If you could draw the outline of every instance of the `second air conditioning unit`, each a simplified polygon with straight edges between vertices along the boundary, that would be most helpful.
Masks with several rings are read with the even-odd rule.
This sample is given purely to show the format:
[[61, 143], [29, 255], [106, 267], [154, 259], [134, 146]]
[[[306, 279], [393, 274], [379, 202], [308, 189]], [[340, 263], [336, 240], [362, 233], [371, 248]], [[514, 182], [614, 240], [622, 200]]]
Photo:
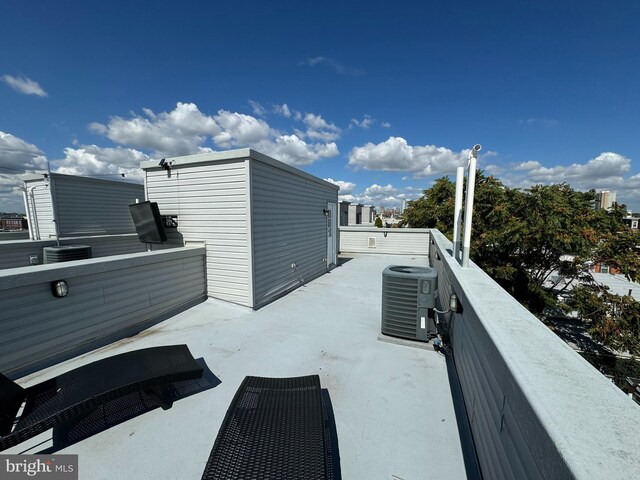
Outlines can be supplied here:
[[57, 263], [91, 258], [92, 254], [92, 247], [84, 245], [66, 245], [62, 246], [43, 247], [43, 258], [45, 264], [52, 263]]
[[437, 335], [433, 311], [436, 305], [437, 279], [437, 272], [434, 268], [409, 266], [389, 266], [383, 271], [382, 288], [382, 323], [381, 330], [383, 334], [414, 340], [427, 341]]

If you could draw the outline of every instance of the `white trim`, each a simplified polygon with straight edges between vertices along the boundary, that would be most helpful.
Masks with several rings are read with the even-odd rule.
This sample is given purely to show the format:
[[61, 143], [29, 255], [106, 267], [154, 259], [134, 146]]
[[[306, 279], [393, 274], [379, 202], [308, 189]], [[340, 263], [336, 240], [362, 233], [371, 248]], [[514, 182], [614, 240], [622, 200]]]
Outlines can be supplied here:
[[251, 158], [246, 158], [245, 163], [246, 193], [247, 227], [247, 249], [248, 271], [248, 289], [249, 307], [254, 308], [256, 303], [254, 293], [255, 273], [254, 258], [254, 243], [252, 237], [253, 209], [252, 180]]

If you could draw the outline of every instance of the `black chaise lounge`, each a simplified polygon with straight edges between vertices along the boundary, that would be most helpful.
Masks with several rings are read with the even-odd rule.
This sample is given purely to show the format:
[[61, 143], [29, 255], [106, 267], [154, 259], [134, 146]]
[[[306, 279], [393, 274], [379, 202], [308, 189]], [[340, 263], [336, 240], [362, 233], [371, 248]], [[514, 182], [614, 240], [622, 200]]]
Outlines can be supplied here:
[[[201, 378], [204, 370], [194, 359], [186, 345], [174, 345], [148, 348], [120, 354], [88, 364], [26, 389], [0, 374], [0, 452], [51, 428], [65, 425], [87, 415], [105, 403], [132, 393], [143, 391], [151, 396], [165, 409], [171, 406], [162, 393], [163, 387], [176, 382]], [[16, 418], [23, 403], [25, 407], [16, 422]]]
[[314, 375], [294, 378], [276, 378], [246, 377], [234, 397], [224, 419], [203, 474], [202, 479], [301, 479], [310, 480], [331, 478], [331, 467], [327, 457], [325, 422], [319, 377]]

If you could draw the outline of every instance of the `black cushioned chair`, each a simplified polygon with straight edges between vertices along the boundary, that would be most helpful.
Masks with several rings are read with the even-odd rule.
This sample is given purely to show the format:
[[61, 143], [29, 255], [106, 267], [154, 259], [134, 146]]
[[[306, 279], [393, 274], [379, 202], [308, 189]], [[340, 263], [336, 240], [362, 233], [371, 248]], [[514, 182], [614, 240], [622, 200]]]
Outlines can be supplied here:
[[[175, 345], [148, 348], [116, 355], [88, 364], [26, 389], [0, 374], [0, 452], [51, 428], [65, 425], [86, 416], [105, 403], [132, 393], [143, 391], [152, 396], [162, 408], [167, 409], [172, 405], [163, 394], [162, 387], [180, 381], [202, 378], [203, 369], [194, 359], [186, 345]], [[20, 416], [16, 418], [23, 403], [24, 408]]]
[[331, 468], [327, 453], [327, 443], [324, 414], [319, 376], [313, 375], [293, 378], [276, 378], [246, 377], [234, 397], [224, 419], [203, 474], [202, 479], [301, 479], [310, 480], [331, 478]]

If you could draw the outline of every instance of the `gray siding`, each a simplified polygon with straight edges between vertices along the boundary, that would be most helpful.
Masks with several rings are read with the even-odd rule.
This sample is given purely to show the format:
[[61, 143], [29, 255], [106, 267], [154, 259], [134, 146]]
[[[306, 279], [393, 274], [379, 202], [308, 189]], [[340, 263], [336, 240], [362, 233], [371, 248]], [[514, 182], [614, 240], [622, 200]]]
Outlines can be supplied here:
[[[135, 228], [127, 205], [134, 203], [136, 199], [144, 200], [144, 185], [59, 174], [51, 174], [54, 189], [42, 178], [25, 180], [28, 187], [35, 186], [34, 194], [36, 201], [37, 224], [41, 240], [55, 238], [54, 207], [60, 237], [104, 235], [134, 233]], [[29, 199], [29, 215], [33, 219], [33, 205]]]
[[348, 225], [357, 225], [362, 223], [362, 204], [351, 204], [348, 208]]
[[66, 175], [51, 174], [54, 185], [55, 205], [60, 237], [134, 233], [135, 229], [128, 206], [137, 200], [144, 201], [144, 185]]
[[[139, 242], [137, 234], [129, 234], [127, 235], [114, 235], [106, 236], [65, 238], [60, 240], [60, 245], [88, 245], [92, 247], [92, 258], [146, 251], [146, 245]], [[56, 245], [56, 241], [52, 239], [37, 241], [28, 240], [6, 241], [0, 241], [0, 270], [28, 266], [30, 255], [37, 255], [41, 265], [43, 261], [43, 247]]]
[[[323, 261], [327, 254], [326, 218], [323, 212], [329, 202], [337, 203], [337, 190], [333, 188], [258, 161], [252, 161], [251, 166], [252, 227], [254, 277], [254, 307], [259, 308], [290, 290], [326, 272], [326, 265]], [[292, 269], [292, 264], [298, 265]]]
[[249, 283], [249, 263], [247, 178], [245, 170], [245, 160], [233, 160], [224, 162], [206, 163], [173, 168], [170, 176], [162, 169], [146, 169], [146, 183], [148, 200], [158, 202], [161, 214], [178, 215], [178, 231], [185, 241], [206, 241], [207, 263], [207, 288], [209, 296], [251, 307]]
[[[414, 255], [428, 255], [429, 251], [429, 229], [412, 229], [363, 227], [340, 227], [340, 253], [368, 253]], [[375, 240], [370, 241], [371, 238]]]
[[339, 221], [339, 226], [348, 226], [349, 210], [349, 204], [350, 203], [340, 202], [338, 207]]
[[[79, 261], [0, 271], [0, 311], [5, 312], [0, 319], [0, 371], [15, 376], [34, 370], [130, 335], [160, 320], [165, 315], [204, 298], [205, 293], [204, 248], [179, 248], [157, 252], [147, 252], [101, 259]], [[50, 281], [65, 279], [69, 287], [69, 295], [63, 298], [54, 298], [51, 292]]]
[[371, 206], [363, 206], [362, 209], [362, 223], [365, 224], [371, 224], [374, 222], [373, 215], [373, 207]]
[[0, 242], [21, 240], [29, 238], [29, 232], [26, 230], [22, 231], [16, 231], [0, 232]]
[[[451, 291], [456, 293], [463, 308], [462, 314], [446, 314], [451, 348], [480, 465], [484, 478], [499, 479], [633, 478], [637, 474], [639, 449], [637, 434], [640, 424], [640, 412], [627, 396], [584, 360], [473, 263], [467, 268], [462, 268], [451, 255], [451, 243], [440, 232], [433, 230], [429, 263], [438, 270], [438, 295], [441, 308], [447, 308]], [[617, 466], [611, 470], [612, 457]]]

